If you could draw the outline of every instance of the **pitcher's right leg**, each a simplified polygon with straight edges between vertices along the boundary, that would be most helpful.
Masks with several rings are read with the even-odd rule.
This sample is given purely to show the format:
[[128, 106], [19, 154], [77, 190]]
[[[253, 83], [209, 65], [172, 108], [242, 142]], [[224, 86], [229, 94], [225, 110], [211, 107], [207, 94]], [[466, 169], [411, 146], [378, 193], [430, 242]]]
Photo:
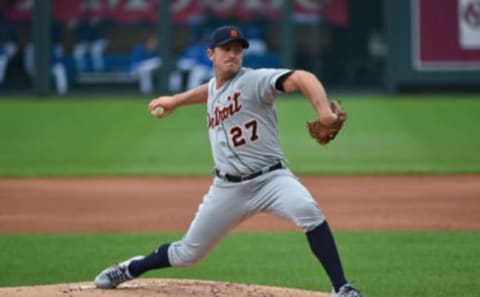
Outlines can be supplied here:
[[185, 235], [181, 240], [171, 243], [166, 243], [162, 245], [156, 250], [146, 257], [135, 257], [125, 261], [120, 264], [104, 270], [96, 277], [95, 282], [98, 288], [114, 288], [121, 283], [139, 276], [149, 270], [163, 268], [172, 266], [177, 267], [191, 266], [206, 256], [211, 249], [226, 235], [226, 233], [252, 214], [247, 213], [246, 201], [248, 200], [248, 189], [243, 188], [246, 186], [226, 184], [222, 181], [216, 180], [216, 183], [224, 186], [219, 187], [212, 185], [208, 194], [206, 194], [203, 201], [200, 205], [194, 219], [191, 224], [189, 229]]

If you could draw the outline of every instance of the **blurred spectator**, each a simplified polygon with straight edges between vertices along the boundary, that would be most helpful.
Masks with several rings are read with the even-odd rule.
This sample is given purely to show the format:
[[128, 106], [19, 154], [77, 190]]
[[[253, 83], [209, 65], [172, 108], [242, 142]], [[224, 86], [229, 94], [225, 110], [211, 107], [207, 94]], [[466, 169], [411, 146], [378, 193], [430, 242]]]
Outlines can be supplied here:
[[15, 55], [17, 51], [17, 45], [13, 39], [7, 37], [7, 32], [3, 32], [6, 27], [0, 23], [1, 30], [0, 37], [0, 85], [4, 83], [7, 67], [9, 62]]
[[12, 42], [6, 42], [2, 44], [0, 44], [0, 84], [3, 84], [4, 81], [8, 63], [15, 54], [16, 54], [17, 48], [16, 44]]
[[139, 80], [139, 87], [142, 94], [146, 95], [150, 95], [153, 91], [153, 81], [154, 73], [160, 68], [162, 63], [158, 44], [158, 40], [154, 36], [149, 36], [143, 43], [135, 45], [131, 55], [131, 75]]
[[8, 64], [10, 60], [14, 57], [17, 52], [18, 47], [17, 45], [18, 33], [18, 29], [16, 25], [12, 22], [8, 22], [6, 15], [7, 7], [6, 3], [1, 3], [0, 6], [0, 85], [4, 83]]
[[[54, 78], [56, 90], [58, 95], [65, 95], [68, 91], [68, 83], [67, 74], [65, 66], [63, 62], [63, 46], [61, 40], [60, 27], [56, 24], [52, 24], [52, 67], [51, 71]], [[26, 46], [24, 50], [24, 67], [26, 74], [32, 78], [35, 74], [34, 46], [32, 42], [29, 42]]]
[[170, 76], [170, 91], [177, 92], [183, 89], [190, 89], [200, 85], [210, 79], [212, 75], [212, 65], [207, 53], [206, 41], [209, 36], [210, 31], [206, 30], [202, 35], [202, 37], [197, 37], [197, 40], [183, 51], [176, 64], [177, 70]]
[[105, 70], [104, 53], [109, 41], [101, 34], [100, 27], [101, 21], [97, 19], [91, 20], [84, 18], [78, 18], [80, 19], [73, 20], [71, 24], [74, 28], [76, 42], [73, 47], [73, 55], [76, 63], [77, 71], [83, 72], [88, 70], [88, 57], [90, 57], [91, 67], [93, 71], [98, 72]]
[[265, 34], [261, 28], [255, 25], [247, 25], [244, 30], [246, 39], [249, 41], [250, 45], [248, 49], [246, 49], [244, 55], [259, 55], [257, 56], [265, 55], [268, 51], [267, 43], [266, 41]]
[[[54, 77], [56, 90], [59, 95], [65, 95], [68, 91], [68, 85], [67, 74], [66, 69], [63, 63], [63, 49], [62, 45], [57, 43], [52, 50], [52, 74]], [[24, 53], [24, 65], [26, 73], [31, 77], [35, 76], [34, 49], [33, 44], [29, 43], [25, 48]]]
[[56, 0], [54, 4], [54, 11], [57, 15], [56, 19], [67, 23], [69, 28], [73, 34], [73, 44], [72, 53], [75, 63], [76, 70], [80, 72], [91, 71], [99, 72], [105, 70], [104, 53], [108, 43], [102, 31], [103, 27], [109, 22], [109, 7], [107, 1], [75, 0], [68, 1], [62, 0]]

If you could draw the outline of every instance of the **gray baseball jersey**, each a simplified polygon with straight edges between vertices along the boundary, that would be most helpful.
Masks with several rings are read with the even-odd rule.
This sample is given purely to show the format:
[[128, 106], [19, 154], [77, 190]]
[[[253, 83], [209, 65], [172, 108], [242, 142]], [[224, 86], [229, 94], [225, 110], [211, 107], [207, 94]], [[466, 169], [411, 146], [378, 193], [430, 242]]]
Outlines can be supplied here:
[[[320, 225], [325, 219], [316, 202], [308, 191], [285, 166], [284, 155], [279, 143], [277, 120], [275, 106], [275, 98], [282, 93], [275, 87], [277, 79], [291, 70], [285, 69], [261, 69], [255, 70], [243, 68], [230, 80], [217, 90], [215, 78], [209, 82], [209, 93], [207, 105], [207, 120], [212, 152], [217, 174], [208, 192], [200, 205], [195, 217], [183, 239], [171, 244], [168, 250], [169, 261], [172, 266], [191, 266], [206, 255], [225, 234], [246, 219], [260, 212], [267, 212], [281, 218], [288, 219], [305, 231], [309, 231]], [[242, 177], [260, 172], [256, 177], [238, 181], [229, 180], [225, 175]], [[274, 170], [270, 168], [276, 164], [282, 164]]]
[[209, 135], [215, 167], [223, 172], [236, 175], [245, 175], [259, 170], [284, 159], [284, 154], [281, 149], [279, 142], [278, 127], [275, 109], [275, 97], [281, 93], [275, 87], [276, 80], [282, 75], [290, 71], [286, 69], [266, 69], [254, 70], [243, 67], [236, 76], [217, 90], [214, 78], [209, 82], [209, 94], [207, 106]]

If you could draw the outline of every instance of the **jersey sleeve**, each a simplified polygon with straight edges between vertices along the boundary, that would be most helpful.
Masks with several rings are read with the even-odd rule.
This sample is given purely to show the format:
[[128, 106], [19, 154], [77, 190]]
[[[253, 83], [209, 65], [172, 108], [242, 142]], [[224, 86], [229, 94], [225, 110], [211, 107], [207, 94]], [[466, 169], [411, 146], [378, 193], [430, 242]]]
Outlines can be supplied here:
[[276, 83], [279, 78], [283, 75], [293, 71], [289, 69], [258, 69], [253, 71], [252, 70], [252, 75], [250, 78], [250, 85], [254, 87], [254, 91], [258, 99], [263, 103], [268, 104], [272, 104], [275, 100], [276, 97], [284, 93], [276, 88]]

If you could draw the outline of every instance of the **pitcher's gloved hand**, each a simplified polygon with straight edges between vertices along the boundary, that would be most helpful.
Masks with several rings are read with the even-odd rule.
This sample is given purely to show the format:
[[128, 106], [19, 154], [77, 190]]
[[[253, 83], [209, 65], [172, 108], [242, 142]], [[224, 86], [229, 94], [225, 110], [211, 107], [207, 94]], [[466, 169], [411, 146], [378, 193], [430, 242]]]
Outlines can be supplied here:
[[316, 141], [322, 145], [326, 144], [333, 140], [342, 128], [344, 123], [346, 119], [346, 113], [342, 110], [342, 106], [337, 100], [333, 100], [330, 105], [332, 112], [337, 115], [337, 119], [332, 123], [327, 125], [318, 120], [311, 122], [307, 122], [307, 126], [310, 134]]

